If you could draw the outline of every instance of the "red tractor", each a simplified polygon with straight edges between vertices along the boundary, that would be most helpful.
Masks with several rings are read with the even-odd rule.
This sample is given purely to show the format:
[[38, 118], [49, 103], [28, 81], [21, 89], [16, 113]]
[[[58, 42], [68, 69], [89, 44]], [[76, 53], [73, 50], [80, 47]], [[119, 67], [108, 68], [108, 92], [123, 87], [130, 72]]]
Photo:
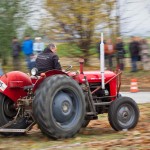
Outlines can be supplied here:
[[125, 129], [132, 129], [137, 125], [139, 117], [139, 110], [137, 105], [134, 100], [128, 97], [122, 97], [119, 93], [121, 82], [121, 72], [104, 71], [104, 59], [103, 42], [101, 45], [101, 71], [83, 71], [83, 60], [80, 60], [80, 72], [73, 72], [54, 70], [43, 73], [40, 76], [36, 75], [38, 70], [34, 69], [32, 71], [32, 77], [22, 72], [18, 71], [14, 71], [7, 73], [0, 77], [0, 133], [4, 135], [18, 135], [23, 134], [30, 130], [34, 124], [38, 124], [39, 127], [44, 134], [54, 139], [67, 138], [73, 137], [82, 127], [86, 127], [90, 121], [94, 119], [98, 119], [98, 114], [108, 113], [108, 118], [109, 122], [113, 129], [117, 131]]
[[119, 93], [121, 72], [115, 73], [116, 72], [106, 71], [104, 73], [105, 85], [105, 89], [102, 88], [102, 76], [99, 71], [87, 71], [83, 72], [83, 61], [80, 64], [80, 73], [76, 72], [68, 72], [68, 73], [56, 70], [50, 71], [43, 73], [39, 76], [35, 75], [34, 69], [31, 71], [34, 75], [30, 76], [22, 72], [18, 71], [14, 71], [7, 73], [0, 77], [0, 133], [4, 135], [18, 135], [23, 134], [30, 130], [35, 123], [37, 123], [42, 132], [49, 137], [56, 139], [73, 137], [82, 127], [86, 127], [91, 119], [98, 119], [98, 114], [108, 113], [108, 118], [109, 122], [113, 129], [117, 131], [125, 129], [131, 129], [135, 127], [138, 121], [139, 117], [139, 110], [136, 103], [131, 98], [127, 97], [122, 97]]

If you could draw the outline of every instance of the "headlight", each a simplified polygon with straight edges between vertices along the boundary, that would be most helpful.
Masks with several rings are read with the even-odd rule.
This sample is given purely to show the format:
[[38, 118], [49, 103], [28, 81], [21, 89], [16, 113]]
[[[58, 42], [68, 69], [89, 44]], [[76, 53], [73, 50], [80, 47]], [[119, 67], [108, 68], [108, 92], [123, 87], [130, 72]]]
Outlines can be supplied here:
[[33, 68], [31, 71], [31, 75], [33, 75], [34, 76], [38, 74], [38, 69], [37, 68]]

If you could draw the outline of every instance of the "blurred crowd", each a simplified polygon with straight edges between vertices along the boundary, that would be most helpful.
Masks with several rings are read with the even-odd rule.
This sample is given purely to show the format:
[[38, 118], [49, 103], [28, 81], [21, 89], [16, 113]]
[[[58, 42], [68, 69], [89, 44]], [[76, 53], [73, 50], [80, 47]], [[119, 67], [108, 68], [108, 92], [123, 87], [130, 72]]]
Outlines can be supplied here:
[[27, 66], [27, 67], [29, 71], [34, 67], [35, 67], [35, 60], [38, 54], [42, 52], [43, 51], [45, 46], [44, 47], [44, 42], [43, 42], [41, 37], [36, 37], [33, 41], [29, 35], [28, 35], [24, 37], [24, 41], [20, 44], [20, 43], [16, 37], [13, 38], [12, 43], [12, 52], [13, 64], [14, 70], [20, 70], [20, 53], [22, 50], [25, 57]]
[[[146, 70], [150, 70], [150, 48], [146, 39], [144, 39], [137, 37], [132, 36], [129, 43], [124, 43], [122, 38], [121, 37], [117, 37], [115, 41], [117, 42], [113, 43], [111, 39], [108, 39], [104, 40], [105, 63], [106, 68], [109, 70], [114, 70], [115, 68], [119, 68], [120, 70], [124, 70], [126, 66], [126, 62], [125, 59], [127, 53], [130, 60], [131, 68], [131, 72], [136, 72], [140, 69]], [[23, 52], [28, 70], [30, 71], [34, 66], [35, 68], [35, 61], [37, 57], [37, 55], [43, 51], [45, 47], [45, 45], [41, 37], [36, 37], [33, 41], [29, 35], [27, 35], [26, 37], [25, 35], [23, 42], [21, 43], [15, 36], [12, 40], [12, 46], [11, 44], [12, 50], [13, 70], [19, 70], [21, 69], [20, 62], [21, 62], [20, 53]], [[99, 55], [99, 59], [100, 57], [100, 41], [97, 46], [97, 51]], [[0, 75], [3, 74], [2, 67], [0, 67]]]
[[[124, 43], [122, 38], [117, 36], [116, 43], [113, 43], [111, 39], [104, 40], [104, 45], [105, 61], [105, 65], [108, 70], [113, 70], [111, 69], [117, 68], [123, 71], [126, 65], [125, 62], [125, 57], [126, 53], [129, 53], [131, 62], [131, 72], [136, 72], [140, 69], [146, 70], [150, 70], [150, 48], [148, 44], [146, 39], [142, 39], [138, 37], [132, 36], [129, 43]], [[100, 42], [97, 47], [97, 51], [99, 55], [99, 59], [100, 57]], [[126, 44], [128, 48], [128, 51], [125, 47]]]

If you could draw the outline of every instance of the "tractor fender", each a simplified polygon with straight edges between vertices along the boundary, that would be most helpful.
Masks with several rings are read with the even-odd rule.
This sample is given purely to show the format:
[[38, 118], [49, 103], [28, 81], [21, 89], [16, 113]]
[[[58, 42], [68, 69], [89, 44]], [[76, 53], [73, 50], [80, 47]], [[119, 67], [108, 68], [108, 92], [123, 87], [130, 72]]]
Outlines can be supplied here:
[[31, 86], [32, 84], [31, 77], [26, 74], [20, 71], [13, 71], [6, 73], [0, 77], [0, 93], [4, 94], [5, 95], [15, 102], [20, 98], [26, 96], [27, 94], [27, 93], [24, 89], [25, 86]]
[[54, 75], [63, 74], [68, 76], [68, 74], [60, 70], [52, 70], [45, 72], [35, 83], [33, 88], [33, 92], [37, 91], [36, 90], [39, 86], [46, 78]]

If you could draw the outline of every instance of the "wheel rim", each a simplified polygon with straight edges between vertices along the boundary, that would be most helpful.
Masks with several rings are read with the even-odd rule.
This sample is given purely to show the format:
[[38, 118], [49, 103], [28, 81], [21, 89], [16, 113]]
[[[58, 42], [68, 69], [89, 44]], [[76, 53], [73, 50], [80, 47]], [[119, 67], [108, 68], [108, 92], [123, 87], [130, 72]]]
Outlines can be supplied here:
[[119, 123], [125, 128], [129, 126], [134, 122], [135, 118], [135, 112], [132, 106], [128, 104], [124, 104], [120, 106], [117, 113], [117, 118]]
[[74, 93], [73, 90], [68, 89], [65, 89], [58, 91], [53, 100], [53, 106], [52, 108], [53, 116], [57, 124], [63, 128], [69, 128], [75, 125], [81, 113], [79, 112], [81, 112], [79, 99], [80, 97], [76, 96], [78, 95]]
[[17, 112], [15, 107], [15, 103], [9, 99], [7, 98], [5, 98], [4, 101], [3, 105], [3, 109], [4, 113], [7, 118], [13, 118], [16, 114]]

